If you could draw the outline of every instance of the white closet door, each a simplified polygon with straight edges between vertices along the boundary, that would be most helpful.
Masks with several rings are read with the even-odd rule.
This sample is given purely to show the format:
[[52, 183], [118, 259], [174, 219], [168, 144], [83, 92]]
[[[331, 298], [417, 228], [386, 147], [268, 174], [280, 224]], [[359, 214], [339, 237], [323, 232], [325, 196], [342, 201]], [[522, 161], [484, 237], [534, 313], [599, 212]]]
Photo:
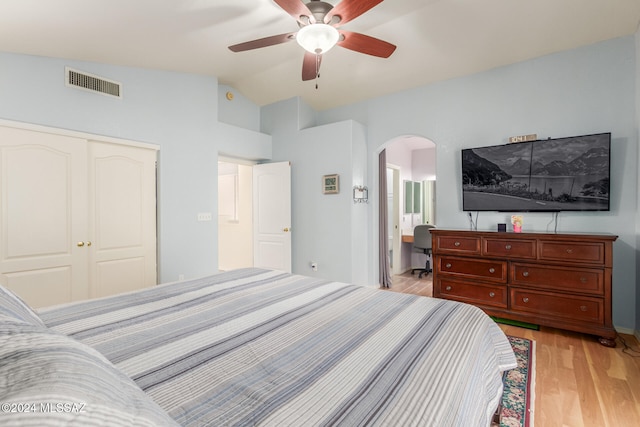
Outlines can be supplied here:
[[89, 228], [93, 233], [90, 239], [90, 269], [91, 297], [99, 297], [155, 285], [156, 281], [156, 150], [97, 142], [91, 142], [89, 167], [90, 185], [90, 221]]
[[2, 236], [0, 240], [0, 282], [18, 294], [34, 307], [50, 305], [87, 298], [88, 290], [86, 285], [88, 252], [86, 246], [78, 246], [78, 242], [84, 242], [87, 236], [87, 214], [86, 141], [82, 139], [0, 126], [0, 224]]

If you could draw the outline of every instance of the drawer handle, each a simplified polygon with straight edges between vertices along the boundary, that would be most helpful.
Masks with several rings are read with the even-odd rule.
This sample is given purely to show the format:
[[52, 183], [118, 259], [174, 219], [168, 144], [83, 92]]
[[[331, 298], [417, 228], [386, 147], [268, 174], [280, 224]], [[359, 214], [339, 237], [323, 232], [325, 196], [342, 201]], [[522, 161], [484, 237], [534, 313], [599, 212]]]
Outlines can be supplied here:
[[582, 312], [586, 312], [587, 311], [587, 307], [583, 305], [581, 307], [580, 305], [580, 309]]
[[513, 247], [509, 244], [507, 244], [505, 247], [506, 250], [509, 250]]
[[573, 253], [573, 249], [569, 248], [567, 248], [566, 251], [568, 254], [572, 254]]
[[489, 295], [491, 298], [495, 297], [495, 293], [494, 292], [490, 292]]
[[581, 283], [587, 283], [587, 281], [588, 281], [586, 277], [581, 277], [580, 280]]
[[455, 241], [457, 242], [454, 242], [454, 246], [458, 247], [458, 245], [459, 247], [461, 243], [459, 241]]
[[529, 272], [527, 271], [525, 271], [522, 273], [523, 277], [527, 277], [529, 276]]
[[448, 264], [445, 264], [446, 269], [447, 268], [451, 268], [452, 267], [451, 263], [446, 263]]
[[446, 286], [445, 290], [447, 291], [451, 291], [452, 287], [450, 286]]
[[527, 297], [525, 297], [522, 299], [524, 303], [528, 303], [529, 302], [529, 298]]
[[491, 273], [495, 273], [495, 269], [494, 268], [490, 268], [489, 271]]

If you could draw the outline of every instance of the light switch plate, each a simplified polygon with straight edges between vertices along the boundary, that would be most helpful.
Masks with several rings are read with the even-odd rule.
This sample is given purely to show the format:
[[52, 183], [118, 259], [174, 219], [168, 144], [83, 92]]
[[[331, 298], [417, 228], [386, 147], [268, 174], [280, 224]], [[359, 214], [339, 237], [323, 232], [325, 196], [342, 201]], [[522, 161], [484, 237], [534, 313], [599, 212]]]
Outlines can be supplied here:
[[198, 213], [197, 217], [198, 221], [211, 221], [212, 219], [212, 213], [208, 212], [204, 212], [206, 213]]

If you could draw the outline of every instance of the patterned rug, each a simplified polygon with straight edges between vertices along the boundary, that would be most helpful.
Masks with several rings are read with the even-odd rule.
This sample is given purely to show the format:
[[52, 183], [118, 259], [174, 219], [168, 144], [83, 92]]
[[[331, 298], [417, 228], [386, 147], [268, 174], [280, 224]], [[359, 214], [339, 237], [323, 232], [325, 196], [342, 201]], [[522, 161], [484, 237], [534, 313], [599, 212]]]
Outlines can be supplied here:
[[518, 363], [518, 367], [504, 373], [504, 388], [502, 400], [501, 420], [500, 427], [533, 427], [534, 410], [535, 372], [535, 341], [511, 336], [507, 336], [513, 348]]

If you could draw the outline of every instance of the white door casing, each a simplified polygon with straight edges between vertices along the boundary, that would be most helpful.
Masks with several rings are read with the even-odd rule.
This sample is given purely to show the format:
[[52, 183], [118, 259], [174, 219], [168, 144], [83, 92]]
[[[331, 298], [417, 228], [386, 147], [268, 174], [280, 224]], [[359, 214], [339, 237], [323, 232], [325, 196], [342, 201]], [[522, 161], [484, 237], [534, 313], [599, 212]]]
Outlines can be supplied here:
[[254, 266], [260, 268], [266, 268], [291, 272], [291, 168], [289, 162], [279, 162], [255, 165], [253, 170], [254, 208]]

